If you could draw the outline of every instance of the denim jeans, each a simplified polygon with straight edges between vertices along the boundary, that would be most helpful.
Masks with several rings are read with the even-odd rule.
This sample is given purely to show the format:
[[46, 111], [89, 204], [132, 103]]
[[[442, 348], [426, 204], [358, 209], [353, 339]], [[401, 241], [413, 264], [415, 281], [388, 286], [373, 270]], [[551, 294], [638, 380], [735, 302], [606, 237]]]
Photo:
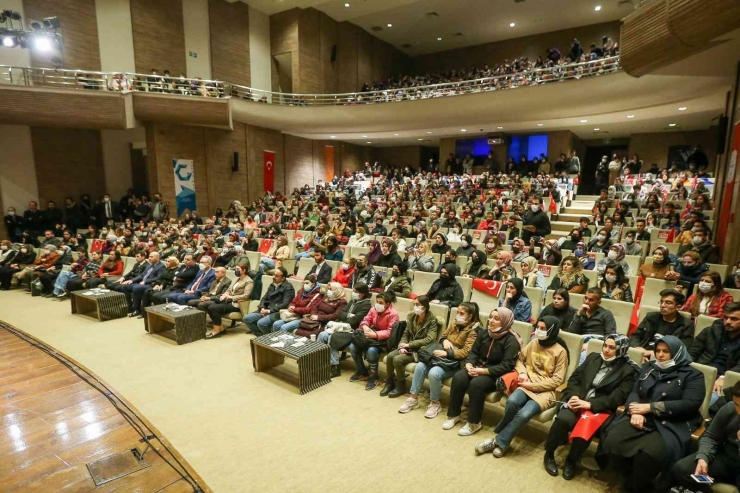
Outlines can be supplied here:
[[[383, 348], [372, 346], [366, 350], [366, 356], [370, 369], [375, 371], [377, 374], [378, 366], [378, 362]], [[356, 365], [358, 373], [363, 374], [368, 373], [368, 369], [364, 364], [362, 352], [352, 343], [349, 347], [352, 357]]]
[[262, 257], [260, 260], [259, 270], [262, 272], [275, 268], [275, 262], [272, 258], [266, 257]]
[[285, 322], [287, 321], [279, 320], [275, 321], [272, 325], [272, 332], [278, 331], [293, 332], [299, 327], [301, 318], [296, 320], [291, 321]]
[[303, 258], [309, 258], [313, 255], [313, 251], [312, 249], [307, 251], [297, 253], [295, 256], [296, 264], [297, 264], [300, 259]]
[[245, 315], [243, 318], [243, 322], [249, 329], [251, 333], [257, 336], [265, 335], [270, 332], [274, 321], [278, 318], [278, 314], [271, 314], [263, 317], [259, 311]]
[[540, 406], [533, 400], [521, 389], [516, 389], [507, 399], [504, 415], [502, 419], [493, 431], [497, 433], [496, 440], [499, 446], [505, 450], [509, 448], [512, 441], [521, 427], [525, 425], [530, 419], [541, 412]]
[[71, 271], [62, 271], [57, 278], [54, 285], [54, 295], [61, 295], [67, 284], [70, 278], [77, 277], [77, 274]]
[[[330, 347], [330, 363], [335, 366], [340, 364], [340, 356], [338, 351]], [[329, 345], [331, 334], [325, 331], [323, 331], [317, 336], [317, 341]]]
[[457, 371], [456, 369], [450, 370], [445, 370], [438, 366], [430, 367], [419, 361], [414, 370], [411, 388], [411, 393], [418, 396], [423, 388], [424, 380], [428, 374], [430, 390], [430, 400], [435, 402], [439, 400], [442, 387], [442, 380], [453, 376]]

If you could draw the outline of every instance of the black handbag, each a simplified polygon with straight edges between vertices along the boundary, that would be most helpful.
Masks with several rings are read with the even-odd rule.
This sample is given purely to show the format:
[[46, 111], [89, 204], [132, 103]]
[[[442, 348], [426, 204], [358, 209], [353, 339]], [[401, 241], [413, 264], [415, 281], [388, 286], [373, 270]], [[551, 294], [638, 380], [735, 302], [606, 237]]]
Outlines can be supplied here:
[[365, 351], [369, 348], [371, 344], [371, 340], [367, 338], [362, 330], [357, 330], [351, 334], [351, 343], [355, 345], [355, 346], [360, 352]]
[[341, 351], [347, 348], [352, 342], [353, 334], [355, 333], [349, 332], [336, 332], [331, 335], [329, 342], [329, 346], [337, 351]]
[[458, 360], [445, 357], [434, 356], [434, 351], [439, 350], [445, 351], [443, 345], [440, 343], [432, 343], [420, 349], [417, 353], [418, 361], [428, 366], [437, 366], [447, 371], [460, 369], [460, 363]]

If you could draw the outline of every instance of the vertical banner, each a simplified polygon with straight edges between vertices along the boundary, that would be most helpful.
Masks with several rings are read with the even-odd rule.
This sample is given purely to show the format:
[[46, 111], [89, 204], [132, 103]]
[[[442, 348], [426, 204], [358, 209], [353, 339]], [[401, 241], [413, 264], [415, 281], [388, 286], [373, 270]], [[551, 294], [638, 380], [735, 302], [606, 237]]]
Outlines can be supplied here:
[[335, 165], [334, 146], [327, 145], [325, 148], [325, 182], [329, 183], [332, 181], [335, 174]]
[[720, 248], [724, 248], [728, 227], [735, 220], [732, 211], [733, 192], [735, 185], [735, 177], [738, 155], [740, 152], [740, 122], [736, 122], [734, 126], [732, 134], [731, 154], [728, 160], [725, 182], [725, 189], [721, 206], [719, 211], [719, 221], [716, 244], [720, 245]]
[[178, 216], [182, 215], [185, 210], [196, 211], [196, 201], [194, 183], [193, 160], [178, 159], [172, 158], [175, 187], [175, 192]]
[[264, 191], [274, 192], [274, 179], [275, 157], [275, 153], [272, 151], [263, 151], [263, 162], [264, 166], [263, 175]]

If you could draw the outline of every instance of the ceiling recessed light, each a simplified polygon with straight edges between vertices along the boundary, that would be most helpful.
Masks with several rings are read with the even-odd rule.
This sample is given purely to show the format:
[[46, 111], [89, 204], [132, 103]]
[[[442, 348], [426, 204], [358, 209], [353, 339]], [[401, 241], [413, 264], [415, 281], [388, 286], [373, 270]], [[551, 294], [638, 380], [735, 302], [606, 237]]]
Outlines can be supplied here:
[[672, 127], [674, 127], [678, 124], [674, 123], [671, 123], [667, 126]]
[[337, 137], [333, 135], [330, 136], [331, 139], [335, 139]]
[[344, 5], [346, 8], [350, 7], [350, 4], [349, 3], [345, 3]]
[[636, 116], [632, 114], [631, 115], [627, 115], [627, 118], [630, 119], [634, 118]]
[[399, 134], [398, 133], [394, 133], [394, 136], [399, 136]]
[[580, 123], [585, 123], [589, 120], [585, 119], [582, 119], [581, 118]]
[[536, 125], [540, 127], [544, 125], [544, 123], [538, 123], [538, 124]]
[[468, 130], [464, 129], [459, 130], [462, 132], [466, 132]]
[[684, 107], [680, 107], [679, 106], [678, 111], [683, 111], [687, 110], [687, 107], [683, 106]]
[[432, 134], [432, 132], [430, 131], [425, 132], [428, 134]]
[[367, 138], [369, 136], [365, 135], [362, 135], [363, 138]]
[[516, 23], [512, 22], [508, 25], [510, 25], [510, 27], [515, 27], [516, 25]]
[[596, 5], [598, 6], [595, 6], [595, 11], [600, 11], [602, 7], [600, 5]]
[[423, 138], [419, 138], [416, 140], [420, 141], [423, 141]]
[[372, 144], [372, 142], [370, 141], [368, 141], [367, 144]]
[[440, 37], [438, 37], [437, 40], [440, 41], [443, 39]]
[[388, 22], [387, 27], [391, 28], [393, 26], [391, 25], [393, 24], [389, 23]]
[[502, 126], [498, 126], [497, 129], [501, 130], [504, 128]]
[[600, 131], [600, 128], [594, 128], [594, 131]]

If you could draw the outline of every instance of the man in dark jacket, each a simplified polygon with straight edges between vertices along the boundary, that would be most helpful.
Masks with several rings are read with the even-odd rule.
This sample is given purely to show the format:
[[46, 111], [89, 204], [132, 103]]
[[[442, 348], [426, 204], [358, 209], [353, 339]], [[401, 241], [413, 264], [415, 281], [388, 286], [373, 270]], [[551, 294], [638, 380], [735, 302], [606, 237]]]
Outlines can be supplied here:
[[540, 197], [534, 196], [530, 199], [529, 205], [530, 210], [523, 216], [522, 239], [527, 245], [533, 236], [545, 237], [547, 235], [551, 234], [551, 225], [546, 213], [541, 208], [542, 201]]
[[32, 236], [38, 236], [45, 228], [44, 217], [43, 212], [38, 209], [38, 204], [34, 201], [29, 201], [29, 209], [25, 210], [23, 216], [23, 223], [25, 228], [29, 231]]
[[[196, 263], [192, 254], [186, 254], [182, 264], [175, 270], [173, 280], [170, 286], [165, 283], [160, 282], [161, 278], [153, 283], [151, 290], [151, 294], [152, 304], [162, 304], [166, 302], [167, 298], [170, 294], [183, 293], [187, 287], [193, 280], [199, 271], [198, 263]], [[147, 291], [142, 301], [142, 306], [148, 306]]]
[[20, 241], [22, 234], [23, 226], [23, 222], [22, 218], [18, 215], [14, 207], [9, 207], [5, 216], [4, 221], [8, 237], [12, 242], [16, 242]]
[[434, 281], [427, 294], [431, 303], [445, 305], [451, 308], [457, 307], [464, 300], [462, 288], [454, 277], [454, 273], [457, 266], [454, 264], [444, 264], [440, 270], [440, 276], [438, 280]]
[[689, 353], [694, 362], [714, 367], [717, 371], [718, 377], [713, 386], [712, 403], [721, 395], [726, 371], [740, 372], [740, 303], [734, 302], [725, 305], [722, 319], [716, 321], [710, 326], [705, 328], [695, 339], [689, 349]]
[[325, 252], [318, 250], [313, 252], [315, 263], [312, 267], [307, 275], [315, 275], [317, 278], [317, 282], [321, 284], [328, 284], [332, 278], [332, 267], [325, 262]]
[[266, 293], [260, 301], [258, 310], [243, 317], [243, 322], [255, 336], [265, 335], [271, 331], [272, 324], [279, 319], [279, 311], [288, 307], [290, 303], [295, 296], [295, 290], [289, 281], [287, 281], [288, 273], [286, 269], [282, 267], [278, 267], [275, 271], [273, 277], [273, 282], [269, 287]]
[[366, 254], [361, 254], [357, 256], [356, 265], [356, 269], [349, 283], [349, 287], [353, 287], [358, 283], [363, 283], [367, 285], [370, 290], [380, 285], [381, 279], [376, 273], [373, 267], [368, 263]]
[[640, 323], [635, 331], [630, 337], [630, 347], [644, 349], [644, 361], [650, 360], [652, 356], [656, 337], [671, 335], [678, 337], [688, 349], [693, 341], [694, 325], [689, 318], [682, 316], [679, 312], [685, 301], [685, 296], [674, 289], [666, 289], [660, 292], [660, 312], [649, 312]]
[[703, 263], [719, 263], [720, 260], [718, 248], [713, 244], [709, 238], [707, 230], [701, 227], [695, 231], [694, 230], [692, 244], [681, 246], [678, 251], [677, 257], [682, 258], [687, 251], [694, 251], [699, 254]]
[[56, 225], [64, 223], [63, 216], [63, 212], [57, 208], [54, 201], [48, 201], [47, 210], [43, 212], [44, 218], [44, 222], [47, 229], [54, 229]]

